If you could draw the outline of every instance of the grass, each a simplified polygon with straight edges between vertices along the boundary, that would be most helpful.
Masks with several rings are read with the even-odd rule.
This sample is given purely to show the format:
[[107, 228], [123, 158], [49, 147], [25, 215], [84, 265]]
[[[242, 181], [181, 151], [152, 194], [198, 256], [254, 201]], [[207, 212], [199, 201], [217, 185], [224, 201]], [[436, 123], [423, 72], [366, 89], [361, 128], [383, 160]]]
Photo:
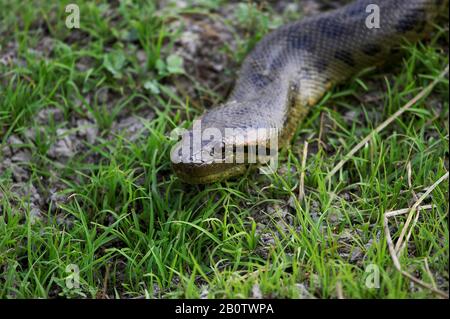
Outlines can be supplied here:
[[[403, 48], [403, 57], [398, 63], [381, 70], [366, 70], [352, 81], [329, 92], [298, 127], [291, 147], [281, 153], [279, 171], [272, 175], [249, 173], [237, 180], [203, 186], [190, 186], [182, 183], [172, 173], [169, 159], [171, 130], [179, 126], [187, 127], [206, 107], [225, 99], [225, 90], [216, 90], [217, 83], [205, 83], [183, 70], [175, 49], [184, 27], [170, 28], [169, 23], [190, 15], [217, 18], [233, 30], [234, 49], [227, 44], [211, 49], [226, 55], [233, 65], [237, 65], [258, 39], [283, 22], [297, 18], [296, 14], [276, 11], [271, 7], [242, 3], [232, 5], [234, 14], [222, 15], [224, 1], [202, 0], [198, 6], [160, 8], [153, 1], [89, 2], [78, 1], [82, 18], [80, 31], [65, 28], [65, 2], [35, 1], [33, 7], [24, 2], [0, 0], [0, 29], [0, 60], [12, 51], [13, 62], [0, 65], [0, 173], [0, 298], [58, 297], [121, 298], [194, 298], [297, 297], [336, 298], [341, 294], [347, 298], [435, 298], [434, 294], [413, 284], [396, 270], [390, 257], [383, 229], [383, 213], [410, 207], [418, 196], [448, 171], [449, 133], [448, 118], [449, 100], [448, 79], [442, 80], [428, 96], [379, 133], [350, 159], [329, 182], [325, 176], [354, 146], [440, 74], [448, 63], [448, 27], [436, 27], [432, 39]], [[408, 245], [408, 251], [399, 258], [404, 270], [448, 293], [449, 232], [448, 227], [448, 180], [436, 187], [425, 202], [434, 205], [433, 209], [422, 212]], [[64, 159], [54, 157], [50, 149], [65, 136], [81, 136], [73, 154]], [[140, 117], [141, 127], [134, 138], [114, 128], [118, 120], [130, 114]], [[98, 128], [94, 140], [86, 139], [75, 120], [84, 120]], [[394, 241], [400, 234], [407, 216], [399, 216], [389, 220]], [[192, 80], [195, 99], [179, 90], [176, 85], [183, 76]], [[379, 288], [368, 288], [365, 283], [374, 264], [380, 272]], [[70, 264], [79, 268], [80, 287], [67, 287]], [[4, 147], [30, 155], [7, 165]], [[45, 109], [54, 110], [51, 114], [43, 125], [38, 115]], [[299, 179], [304, 173], [304, 198], [299, 201]], [[304, 142], [309, 144], [306, 162], [302, 165]], [[52, 39], [53, 47], [48, 55], [44, 39]], [[237, 68], [225, 71], [222, 80], [232, 77]], [[26, 173], [22, 180], [16, 176], [18, 168]], [[412, 172], [410, 186], [408, 180], [408, 165]], [[139, 60], [139, 51], [145, 57], [143, 65]]]

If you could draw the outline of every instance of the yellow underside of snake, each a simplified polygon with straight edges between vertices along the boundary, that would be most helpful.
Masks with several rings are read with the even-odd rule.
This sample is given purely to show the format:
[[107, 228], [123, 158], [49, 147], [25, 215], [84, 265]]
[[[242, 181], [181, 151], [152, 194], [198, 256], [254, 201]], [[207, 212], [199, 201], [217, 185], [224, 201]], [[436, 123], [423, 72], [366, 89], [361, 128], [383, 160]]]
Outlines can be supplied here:
[[[244, 60], [234, 89], [225, 103], [204, 113], [189, 131], [184, 133], [181, 140], [172, 148], [171, 157], [173, 169], [182, 180], [189, 183], [209, 183], [239, 175], [245, 172], [249, 166], [255, 166], [250, 159], [249, 150], [260, 149], [255, 146], [260, 144], [267, 152], [275, 146], [277, 150], [288, 145], [298, 124], [305, 118], [310, 110], [332, 86], [342, 82], [361, 70], [370, 66], [381, 64], [389, 58], [405, 40], [412, 42], [421, 39], [428, 31], [439, 12], [448, 10], [448, 0], [359, 0], [338, 9], [283, 26], [264, 37]], [[262, 132], [276, 132], [275, 145], [269, 134], [258, 134]], [[238, 160], [237, 150], [241, 150], [245, 155]]]

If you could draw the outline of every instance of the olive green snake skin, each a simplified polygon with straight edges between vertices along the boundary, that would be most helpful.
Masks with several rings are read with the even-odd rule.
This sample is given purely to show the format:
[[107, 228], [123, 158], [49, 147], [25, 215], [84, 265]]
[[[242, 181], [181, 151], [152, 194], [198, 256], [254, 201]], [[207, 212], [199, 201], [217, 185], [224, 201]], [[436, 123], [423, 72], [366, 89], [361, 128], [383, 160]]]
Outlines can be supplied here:
[[[448, 10], [448, 0], [359, 0], [338, 9], [283, 26], [264, 37], [246, 58], [241, 68], [239, 77], [226, 103], [206, 112], [199, 118], [202, 131], [208, 128], [215, 128], [224, 134], [225, 128], [238, 128], [245, 129], [247, 133], [245, 142], [225, 137], [219, 141], [215, 141], [222, 149], [228, 146], [237, 147], [245, 147], [260, 142], [251, 132], [260, 128], [278, 128], [278, 147], [282, 148], [289, 144], [297, 126], [310, 110], [332, 86], [342, 82], [363, 69], [386, 61], [405, 40], [412, 42], [422, 38], [428, 31], [431, 24], [440, 12]], [[183, 144], [181, 140], [172, 148], [171, 157], [173, 169], [182, 180], [189, 183], [208, 183], [243, 174], [251, 164], [245, 163], [231, 163], [224, 158], [218, 161], [203, 160], [193, 149], [191, 144], [189, 152], [183, 153], [181, 149]], [[380, 13], [379, 28], [368, 28], [366, 21], [371, 12], [365, 10], [372, 4], [377, 5]], [[188, 131], [182, 138], [192, 136], [192, 131]], [[206, 146], [202, 140], [201, 149]]]

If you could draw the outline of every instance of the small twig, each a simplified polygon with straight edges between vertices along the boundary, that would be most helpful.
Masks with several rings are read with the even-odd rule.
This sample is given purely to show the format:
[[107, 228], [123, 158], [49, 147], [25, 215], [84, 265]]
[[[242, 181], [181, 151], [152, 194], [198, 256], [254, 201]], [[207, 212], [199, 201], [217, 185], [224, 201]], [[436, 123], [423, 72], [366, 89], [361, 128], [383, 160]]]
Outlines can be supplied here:
[[388, 247], [388, 249], [395, 267], [401, 274], [422, 287], [430, 290], [434, 293], [444, 298], [449, 298], [448, 294], [430, 285], [402, 270], [401, 265], [397, 256], [395, 250], [391, 235], [389, 230], [388, 223], [388, 218], [385, 214], [384, 219], [384, 225], [386, 240]]
[[[405, 208], [407, 209], [402, 209], [389, 212], [385, 213], [385, 216], [389, 218], [395, 216], [401, 215], [409, 213], [411, 209], [409, 208]], [[436, 206], [434, 205], [426, 205], [422, 206], [419, 206], [418, 209], [423, 210], [429, 210], [434, 208]]]
[[322, 141], [322, 137], [324, 128], [323, 129], [324, 123], [324, 117], [325, 113], [323, 112], [322, 111], [320, 118], [320, 124], [318, 140], [318, 145], [319, 149], [325, 148], [324, 149], [326, 150], [326, 144]]
[[414, 199], [414, 200], [418, 200], [417, 194], [414, 191], [414, 189], [412, 185], [412, 174], [411, 163], [409, 160], [407, 166], [408, 185], [409, 188], [413, 195]]
[[105, 277], [104, 275], [103, 286], [102, 295], [102, 299], [108, 299], [107, 290], [108, 281], [110, 265], [108, 263], [106, 266]]
[[401, 274], [409, 279], [414, 282], [426, 289], [428, 289], [435, 293], [436, 294], [446, 299], [450, 298], [448, 297], [450, 296], [446, 293], [430, 285], [415, 277], [403, 270], [400, 270]]
[[[423, 200], [442, 182], [448, 178], [449, 172], [446, 173], [430, 187], [428, 189], [414, 204], [411, 209], [406, 222], [403, 228], [399, 238], [395, 247], [396, 253], [400, 254], [403, 249], [411, 236], [412, 230], [416, 223], [418, 219], [419, 215], [419, 211], [417, 209]], [[405, 243], [403, 245], [403, 239], [411, 221], [416, 211], [417, 211], [416, 217], [406, 237]]]
[[444, 71], [430, 84], [401, 108], [394, 114], [381, 124], [354, 147], [350, 150], [338, 164], [328, 173], [326, 178], [329, 179], [336, 174], [351, 157], [360, 149], [373, 138], [374, 135], [380, 132], [385, 128], [406, 111], [414, 105], [431, 91], [447, 74], [449, 70], [449, 65], [447, 65]]
[[434, 288], [437, 288], [434, 278], [430, 269], [429, 266], [427, 259], [426, 257], [424, 260], [425, 268], [425, 269], [428, 274], [428, 277], [429, 275], [431, 281]]
[[303, 199], [305, 195], [304, 182], [306, 167], [306, 162], [308, 150], [308, 143], [309, 142], [305, 141], [303, 150], [301, 168], [300, 180], [299, 189], [299, 201], [300, 203]]
[[396, 216], [402, 214], [404, 214], [409, 211], [408, 219], [403, 229], [400, 237], [397, 243], [397, 247], [401, 247], [403, 248], [408, 241], [413, 227], [418, 218], [419, 214], [416, 215], [416, 218], [404, 243], [403, 246], [401, 246], [401, 240], [403, 237], [415, 211], [421, 208], [424, 209], [430, 209], [434, 206], [431, 205], [419, 206], [422, 201], [443, 181], [448, 178], [449, 174], [448, 171], [425, 192], [415, 203], [410, 209], [405, 209], [389, 212], [384, 214], [384, 227], [387, 245], [388, 245], [388, 249], [395, 267], [401, 274], [424, 288], [431, 290], [434, 293], [444, 298], [449, 298], [448, 294], [442, 291], [435, 287], [434, 279], [433, 281], [432, 279], [433, 285], [428, 284], [421, 280], [413, 276], [402, 269], [400, 262], [398, 258], [399, 254], [398, 254], [393, 242], [388, 225], [389, 217]]
[[397, 269], [397, 270], [401, 271], [401, 265], [396, 254], [392, 238], [390, 232], [388, 224], [388, 218], [385, 214], [384, 216], [384, 225], [386, 240], [391, 257], [393, 261], [394, 265]]
[[338, 281], [336, 284], [336, 290], [337, 298], [340, 299], [345, 299], [343, 292], [342, 284], [341, 281]]

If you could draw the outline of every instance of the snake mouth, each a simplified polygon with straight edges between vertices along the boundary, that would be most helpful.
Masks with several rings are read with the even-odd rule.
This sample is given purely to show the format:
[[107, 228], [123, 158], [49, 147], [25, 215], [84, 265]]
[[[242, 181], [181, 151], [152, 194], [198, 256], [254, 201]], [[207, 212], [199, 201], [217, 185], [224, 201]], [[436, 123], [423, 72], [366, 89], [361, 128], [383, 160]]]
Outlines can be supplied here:
[[249, 165], [243, 164], [230, 164], [224, 163], [206, 166], [202, 165], [196, 165], [176, 164], [172, 163], [173, 169], [179, 178], [185, 182], [191, 184], [207, 184], [219, 181], [237, 176], [243, 174], [249, 167]]
[[198, 154], [192, 154], [191, 148], [188, 155], [182, 153], [182, 145], [179, 141], [174, 147], [171, 152], [171, 160], [173, 169], [179, 178], [188, 183], [193, 184], [207, 184], [241, 175], [247, 170], [253, 167], [257, 167], [270, 161], [272, 155], [274, 150], [265, 147], [250, 145], [236, 145], [225, 147], [223, 144], [210, 150], [202, 150], [203, 155], [208, 154], [204, 157]]

